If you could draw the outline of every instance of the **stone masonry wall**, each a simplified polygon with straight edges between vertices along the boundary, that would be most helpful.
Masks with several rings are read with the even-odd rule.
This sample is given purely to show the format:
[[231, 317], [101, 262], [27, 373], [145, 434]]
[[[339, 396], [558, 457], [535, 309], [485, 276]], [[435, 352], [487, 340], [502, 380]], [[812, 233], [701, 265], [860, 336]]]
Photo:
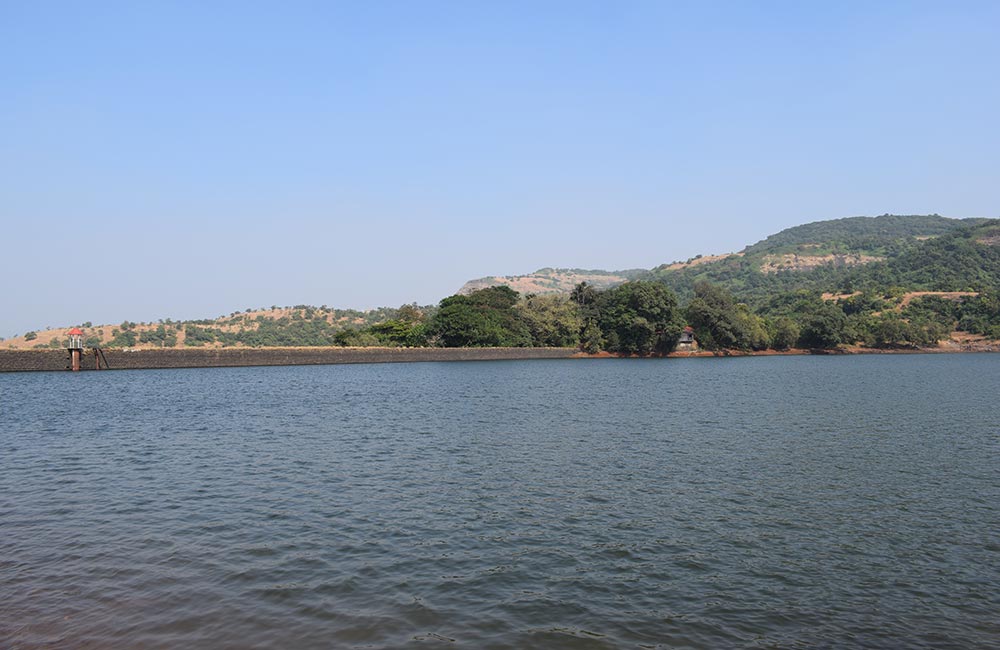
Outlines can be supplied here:
[[[209, 349], [189, 348], [184, 349], [141, 350], [105, 349], [104, 353], [111, 370], [130, 369], [304, 365], [438, 361], [469, 361], [568, 358], [576, 354], [577, 350], [560, 348], [236, 348]], [[69, 358], [67, 350], [0, 350], [0, 372], [33, 371], [65, 371], [69, 369]], [[83, 371], [92, 371], [96, 368], [92, 349], [86, 349], [81, 364]]]

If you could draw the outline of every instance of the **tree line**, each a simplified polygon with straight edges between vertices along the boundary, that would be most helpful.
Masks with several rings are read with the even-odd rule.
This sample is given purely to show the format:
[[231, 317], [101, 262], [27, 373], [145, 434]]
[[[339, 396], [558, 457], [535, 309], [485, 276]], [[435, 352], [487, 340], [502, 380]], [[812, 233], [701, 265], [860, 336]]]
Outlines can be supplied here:
[[690, 327], [699, 346], [703, 349], [753, 351], [796, 348], [829, 349], [850, 343], [879, 348], [933, 345], [956, 329], [1000, 340], [1000, 292], [989, 290], [955, 299], [924, 295], [903, 306], [904, 289], [895, 287], [880, 291], [857, 292], [835, 299], [826, 299], [817, 291], [803, 291], [780, 294], [755, 311], [725, 288], [706, 282], [696, 283], [691, 301], [680, 307], [676, 295], [663, 284], [651, 281], [633, 281], [602, 291], [582, 283], [569, 295], [520, 296], [508, 287], [494, 287], [443, 299], [437, 312], [421, 327], [422, 344], [454, 347], [507, 346], [542, 346], [575, 347], [593, 353], [602, 351], [633, 355], [665, 354], [675, 349], [684, 327]]
[[[378, 310], [382, 320], [357, 324], [329, 321], [323, 310], [310, 310], [277, 319], [260, 316], [237, 319], [240, 327], [220, 327], [213, 321], [168, 322], [140, 331], [129, 321], [112, 330], [108, 347], [131, 347], [141, 343], [173, 348], [183, 331], [183, 345], [194, 347], [208, 345], [264, 347], [286, 346], [501, 347], [557, 347], [640, 356], [665, 354], [674, 350], [684, 329], [689, 327], [700, 349], [754, 351], [796, 348], [828, 349], [851, 343], [884, 348], [932, 345], [957, 330], [1000, 339], [1000, 291], [988, 290], [956, 300], [930, 295], [903, 304], [904, 288], [856, 291], [836, 299], [825, 299], [818, 291], [802, 290], [777, 294], [755, 309], [740, 300], [726, 287], [705, 281], [695, 282], [691, 298], [683, 306], [669, 286], [653, 280], [638, 280], [601, 290], [582, 282], [569, 294], [523, 295], [504, 285], [446, 297], [436, 306], [417, 307], [416, 303]], [[92, 336], [85, 345], [98, 347], [102, 341]], [[51, 346], [63, 346], [58, 339]]]
[[[956, 300], [927, 295], [902, 306], [904, 291], [898, 287], [879, 292], [860, 292], [830, 301], [817, 292], [803, 291], [780, 294], [755, 311], [723, 287], [706, 282], [695, 283], [693, 298], [683, 307], [669, 287], [654, 281], [632, 281], [603, 291], [581, 282], [570, 294], [522, 295], [507, 286], [496, 286], [444, 298], [435, 309], [403, 305], [388, 319], [368, 326], [336, 329], [324, 322], [261, 322], [259, 328], [240, 333], [217, 332], [213, 335], [224, 344], [293, 345], [489, 347], [574, 347], [590, 353], [602, 352], [642, 356], [668, 353], [675, 349], [684, 327], [690, 327], [700, 348], [711, 350], [783, 350], [795, 347], [827, 349], [856, 342], [870, 347], [910, 347], [935, 343], [956, 329], [1000, 339], [1000, 294], [988, 291]], [[188, 328], [188, 344], [205, 339]]]

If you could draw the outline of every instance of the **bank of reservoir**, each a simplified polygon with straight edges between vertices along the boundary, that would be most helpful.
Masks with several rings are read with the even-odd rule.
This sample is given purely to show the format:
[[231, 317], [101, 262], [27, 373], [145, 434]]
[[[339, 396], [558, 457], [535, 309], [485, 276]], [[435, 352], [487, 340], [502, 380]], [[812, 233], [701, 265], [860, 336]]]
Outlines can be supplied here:
[[[372, 363], [457, 361], [487, 361], [570, 358], [579, 352], [572, 348], [425, 348], [323, 347], [270, 347], [263, 348], [104, 349], [102, 357], [95, 357], [93, 349], [85, 349], [80, 370], [111, 369], [152, 369], [218, 367], [284, 366]], [[70, 369], [70, 358], [67, 350], [0, 350], [0, 372], [61, 371]]]

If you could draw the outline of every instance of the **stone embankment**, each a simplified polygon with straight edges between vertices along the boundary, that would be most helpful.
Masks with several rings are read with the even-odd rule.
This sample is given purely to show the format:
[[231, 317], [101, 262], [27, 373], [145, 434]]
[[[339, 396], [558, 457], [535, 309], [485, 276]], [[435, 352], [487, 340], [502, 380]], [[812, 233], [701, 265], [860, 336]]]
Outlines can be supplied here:
[[[622, 358], [618, 355], [606, 352], [587, 354], [571, 348], [326, 348], [268, 348], [106, 349], [100, 365], [101, 370], [309, 365], [410, 362], [476, 361], [587, 358]], [[677, 351], [666, 356], [675, 358], [700, 357], [815, 355], [963, 353], [984, 352], [1000, 353], [1000, 341], [976, 340], [972, 341], [948, 341], [938, 346], [880, 349], [851, 346], [828, 350], [793, 349], [781, 351], [768, 350], [752, 352], [732, 350], [714, 351]], [[67, 350], [0, 350], [0, 372], [65, 371], [70, 370], [70, 359]], [[86, 349], [82, 358], [81, 371], [97, 370], [93, 349]]]
[[[110, 370], [215, 367], [269, 366], [441, 361], [479, 361], [568, 358], [576, 355], [578, 350], [563, 348], [337, 348], [252, 348], [131, 350], [127, 349], [104, 349], [107, 366]], [[66, 371], [71, 366], [67, 350], [0, 350], [0, 372], [33, 371]], [[82, 359], [81, 370], [94, 371], [97, 365], [93, 350], [87, 348]], [[101, 369], [106, 369], [102, 358]]]

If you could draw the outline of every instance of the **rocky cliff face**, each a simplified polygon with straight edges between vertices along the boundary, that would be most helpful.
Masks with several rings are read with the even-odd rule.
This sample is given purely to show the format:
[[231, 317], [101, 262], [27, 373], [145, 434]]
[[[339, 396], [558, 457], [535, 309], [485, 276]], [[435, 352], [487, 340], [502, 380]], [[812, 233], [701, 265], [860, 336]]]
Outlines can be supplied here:
[[545, 268], [530, 274], [507, 276], [490, 276], [469, 281], [462, 286], [458, 293], [465, 294], [492, 286], [505, 285], [522, 294], [568, 293], [582, 281], [600, 289], [609, 288], [625, 282], [634, 276], [636, 272], [632, 271], [613, 272], [575, 269], [559, 269]]

